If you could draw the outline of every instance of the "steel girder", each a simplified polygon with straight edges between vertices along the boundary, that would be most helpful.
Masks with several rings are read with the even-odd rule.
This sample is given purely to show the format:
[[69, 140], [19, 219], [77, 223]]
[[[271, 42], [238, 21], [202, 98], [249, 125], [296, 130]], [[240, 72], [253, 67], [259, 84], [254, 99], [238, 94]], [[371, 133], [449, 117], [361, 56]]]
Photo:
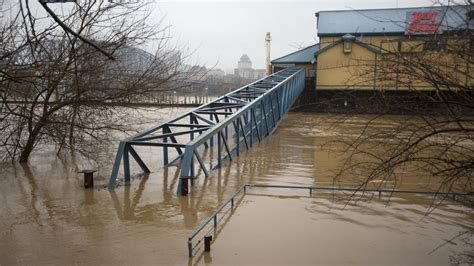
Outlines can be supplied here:
[[[233, 156], [239, 155], [242, 147], [249, 149], [256, 141], [260, 142], [265, 137], [271, 134], [278, 125], [284, 115], [288, 111], [304, 88], [305, 70], [298, 68], [287, 68], [229, 93], [209, 103], [139, 133], [120, 142], [108, 186], [109, 189], [114, 189], [121, 164], [123, 164], [124, 182], [130, 182], [130, 154], [144, 172], [151, 172], [132, 146], [149, 146], [162, 147], [164, 166], [172, 165], [179, 162], [181, 164], [178, 194], [185, 195], [189, 192], [189, 185], [200, 175], [196, 173], [195, 164], [199, 166], [198, 171], [208, 177], [210, 169], [219, 168], [224, 160], [232, 160]], [[206, 166], [206, 162], [210, 164], [209, 169]], [[170, 154], [175, 156], [171, 161]]]

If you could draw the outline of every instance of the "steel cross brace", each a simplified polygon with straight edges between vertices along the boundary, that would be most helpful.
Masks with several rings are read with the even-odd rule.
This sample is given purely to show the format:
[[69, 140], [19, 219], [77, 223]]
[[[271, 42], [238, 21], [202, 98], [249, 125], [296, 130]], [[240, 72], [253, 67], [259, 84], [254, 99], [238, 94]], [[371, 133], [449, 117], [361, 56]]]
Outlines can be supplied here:
[[[239, 155], [241, 147], [251, 148], [255, 140], [259, 142], [274, 131], [285, 114], [304, 88], [304, 70], [297, 68], [287, 68], [222, 96], [211, 102], [143, 131], [120, 142], [116, 155], [108, 187], [114, 190], [121, 163], [123, 165], [124, 183], [129, 182], [131, 174], [129, 154], [144, 172], [151, 172], [134, 147], [138, 146], [161, 147], [163, 151], [163, 163], [165, 167], [181, 161], [180, 177], [178, 187], [178, 194], [185, 195], [189, 192], [189, 183], [193, 184], [194, 179], [196, 179], [195, 161], [206, 177], [210, 174], [206, 164], [215, 160], [219, 169], [223, 161]], [[206, 153], [201, 150], [217, 149], [217, 156], [214, 152]], [[213, 144], [216, 138], [218, 143]]]

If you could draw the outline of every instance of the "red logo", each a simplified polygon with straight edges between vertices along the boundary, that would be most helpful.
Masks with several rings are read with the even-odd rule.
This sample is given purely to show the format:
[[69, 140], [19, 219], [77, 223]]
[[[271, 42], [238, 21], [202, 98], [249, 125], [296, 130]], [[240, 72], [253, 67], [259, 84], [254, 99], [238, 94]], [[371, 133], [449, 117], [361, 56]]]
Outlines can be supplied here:
[[408, 26], [408, 35], [419, 33], [438, 33], [441, 22], [437, 21], [438, 13], [437, 11], [429, 11], [427, 12], [415, 12], [411, 13], [411, 20]]

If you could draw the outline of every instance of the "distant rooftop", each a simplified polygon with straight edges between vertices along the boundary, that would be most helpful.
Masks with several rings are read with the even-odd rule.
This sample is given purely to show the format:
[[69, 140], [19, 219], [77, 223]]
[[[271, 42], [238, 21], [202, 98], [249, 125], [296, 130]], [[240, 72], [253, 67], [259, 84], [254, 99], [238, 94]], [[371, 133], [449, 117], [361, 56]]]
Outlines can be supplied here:
[[319, 43], [318, 43], [286, 55], [278, 58], [271, 61], [272, 64], [288, 64], [303, 63], [307, 63], [312, 64], [316, 61], [315, 60], [314, 54], [319, 50]]
[[[376, 9], [349, 10], [321, 11], [315, 14], [318, 18], [318, 36], [342, 35], [347, 33], [359, 35], [364, 34], [369, 35], [374, 34], [405, 34], [408, 21], [408, 14], [412, 12], [420, 12], [436, 11], [441, 22], [441, 31], [445, 31], [451, 28], [456, 28], [465, 27], [466, 19], [467, 15], [470, 11], [470, 7], [458, 5], [456, 6], [439, 6], [408, 8]], [[469, 28], [474, 29], [474, 19], [469, 22]]]
[[240, 59], [241, 62], [250, 62], [250, 59], [248, 55], [247, 54], [243, 54]]

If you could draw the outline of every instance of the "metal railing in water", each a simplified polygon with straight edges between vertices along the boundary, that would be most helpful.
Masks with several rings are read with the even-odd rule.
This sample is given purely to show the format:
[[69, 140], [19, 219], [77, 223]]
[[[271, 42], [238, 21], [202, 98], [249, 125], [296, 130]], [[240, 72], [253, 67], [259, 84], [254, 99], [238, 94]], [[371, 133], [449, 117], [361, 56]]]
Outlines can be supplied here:
[[[188, 237], [188, 253], [189, 257], [193, 257], [193, 251], [198, 248], [202, 243], [204, 236], [202, 231], [212, 222], [213, 226], [211, 227], [214, 229], [218, 227], [219, 221], [223, 219], [226, 213], [226, 212], [222, 213], [223, 210], [230, 205], [231, 208], [234, 208], [235, 204], [236, 197], [245, 192], [248, 185], [244, 184], [235, 192], [220, 205], [212, 214], [191, 232]], [[195, 245], [193, 241], [197, 236], [201, 236]], [[208, 234], [208, 231], [205, 231], [204, 234]], [[218, 218], [220, 214], [220, 219]]]
[[244, 184], [239, 187], [239, 189], [230, 196], [207, 218], [188, 235], [187, 247], [188, 247], [188, 257], [194, 257], [194, 251], [200, 249], [202, 245], [204, 237], [212, 230], [204, 230], [212, 223], [211, 229], [215, 229], [218, 227], [219, 223], [225, 216], [229, 212], [223, 212], [223, 210], [230, 206], [232, 209], [236, 206], [235, 202], [237, 197], [241, 196], [243, 197], [248, 188], [270, 188], [295, 189], [308, 190], [310, 197], [314, 191], [342, 191], [358, 193], [363, 193], [367, 192], [372, 193], [378, 193], [379, 197], [381, 197], [383, 193], [404, 193], [428, 195], [451, 196], [454, 200], [456, 196], [474, 196], [474, 192], [442, 192], [436, 191], [416, 190], [394, 189], [376, 189], [378, 188], [371, 189], [367, 188], [367, 189], [351, 187], [326, 187], [304, 186], [273, 185], [259, 184]]

